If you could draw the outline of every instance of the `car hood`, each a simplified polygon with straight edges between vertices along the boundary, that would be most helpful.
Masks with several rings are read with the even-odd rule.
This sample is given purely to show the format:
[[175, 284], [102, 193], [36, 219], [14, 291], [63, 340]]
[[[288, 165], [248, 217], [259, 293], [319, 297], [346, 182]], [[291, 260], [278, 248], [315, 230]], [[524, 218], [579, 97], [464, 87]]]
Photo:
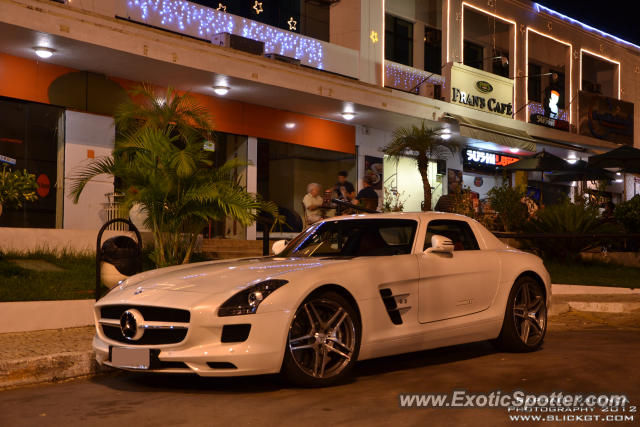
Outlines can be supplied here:
[[344, 262], [344, 259], [328, 258], [292, 258], [263, 257], [259, 258], [253, 258], [197, 263], [171, 267], [148, 271], [131, 277], [117, 287], [121, 290], [136, 291], [156, 290], [190, 292], [212, 294], [226, 292], [232, 289], [240, 290], [249, 285], [288, 274], [293, 272], [311, 270], [333, 263]]

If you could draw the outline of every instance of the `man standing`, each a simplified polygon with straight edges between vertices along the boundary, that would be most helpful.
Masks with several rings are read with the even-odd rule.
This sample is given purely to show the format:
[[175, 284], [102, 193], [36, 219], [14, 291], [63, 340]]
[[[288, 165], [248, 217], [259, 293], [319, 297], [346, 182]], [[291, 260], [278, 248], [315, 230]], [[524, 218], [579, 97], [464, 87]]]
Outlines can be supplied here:
[[369, 174], [363, 178], [363, 188], [358, 193], [354, 202], [354, 204], [358, 204], [368, 209], [377, 210], [378, 204], [378, 195], [372, 187], [373, 179]]
[[338, 181], [334, 187], [334, 193], [337, 199], [345, 201], [350, 203], [354, 200], [356, 195], [354, 185], [347, 180], [348, 173], [345, 171], [340, 171], [338, 174]]

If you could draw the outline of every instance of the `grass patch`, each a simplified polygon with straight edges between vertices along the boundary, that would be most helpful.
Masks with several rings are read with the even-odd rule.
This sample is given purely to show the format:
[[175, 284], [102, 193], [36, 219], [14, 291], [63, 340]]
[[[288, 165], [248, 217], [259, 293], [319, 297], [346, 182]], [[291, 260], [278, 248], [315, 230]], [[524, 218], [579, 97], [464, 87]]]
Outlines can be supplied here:
[[[66, 252], [56, 253], [41, 251], [27, 253], [3, 253], [0, 259], [0, 302], [17, 301], [93, 299], [95, 286], [95, 258], [93, 254], [77, 254]], [[61, 271], [36, 271], [19, 266], [10, 260], [36, 260], [45, 261], [63, 270]]]
[[552, 283], [561, 284], [567, 284], [616, 287], [636, 288], [640, 288], [640, 268], [623, 266], [619, 265], [594, 262], [585, 263], [577, 262], [573, 262], [545, 261], [545, 265], [551, 276]]

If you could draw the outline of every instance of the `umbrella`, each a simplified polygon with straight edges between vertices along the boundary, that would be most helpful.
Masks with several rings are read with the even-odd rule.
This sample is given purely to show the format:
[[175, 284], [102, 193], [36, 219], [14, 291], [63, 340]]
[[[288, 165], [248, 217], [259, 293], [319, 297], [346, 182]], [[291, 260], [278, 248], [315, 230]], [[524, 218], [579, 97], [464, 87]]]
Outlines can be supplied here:
[[566, 161], [559, 157], [544, 151], [542, 151], [531, 156], [525, 157], [516, 162], [506, 166], [504, 170], [512, 171], [516, 170], [527, 171], [538, 171], [542, 172], [563, 171], [567, 170], [571, 167]]
[[551, 174], [551, 181], [556, 182], [583, 181], [595, 181], [604, 180], [611, 181], [614, 177], [614, 173], [600, 168], [589, 166], [587, 161], [579, 160], [574, 164], [569, 166], [569, 168], [563, 171], [556, 171]]
[[[541, 171], [541, 182], [544, 183], [544, 172], [565, 171], [570, 168], [570, 164], [561, 158], [543, 150], [542, 151], [531, 156], [525, 157], [516, 162], [506, 166], [504, 170], [513, 171]], [[540, 196], [540, 201], [542, 204], [542, 188], [540, 188], [541, 193]]]
[[622, 146], [620, 147], [605, 153], [598, 155], [591, 156], [588, 160], [589, 165], [602, 168], [618, 168], [632, 170], [640, 170], [640, 150], [629, 146]]

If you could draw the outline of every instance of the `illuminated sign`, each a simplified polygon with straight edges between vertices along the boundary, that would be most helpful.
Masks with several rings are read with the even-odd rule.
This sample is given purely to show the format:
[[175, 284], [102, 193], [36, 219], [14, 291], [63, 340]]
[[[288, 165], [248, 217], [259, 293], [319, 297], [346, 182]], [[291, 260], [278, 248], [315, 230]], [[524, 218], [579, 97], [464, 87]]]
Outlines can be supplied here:
[[518, 157], [510, 156], [498, 153], [484, 151], [467, 148], [468, 149], [463, 150], [463, 162], [465, 170], [471, 170], [494, 171], [499, 170], [508, 165], [516, 162], [520, 160]]
[[513, 117], [513, 89], [514, 85], [513, 80], [489, 73], [472, 67], [457, 63], [446, 64], [445, 71], [447, 78], [450, 82], [451, 90], [446, 95], [448, 96], [447, 101], [453, 103], [461, 104], [468, 107], [502, 116]]
[[0, 156], [0, 163], [6, 163], [10, 165], [16, 165], [16, 159], [7, 156], [1, 155]]
[[634, 120], [634, 104], [616, 99], [583, 91], [580, 91], [578, 98], [579, 120], [579, 134], [589, 136], [625, 145], [633, 146]]

